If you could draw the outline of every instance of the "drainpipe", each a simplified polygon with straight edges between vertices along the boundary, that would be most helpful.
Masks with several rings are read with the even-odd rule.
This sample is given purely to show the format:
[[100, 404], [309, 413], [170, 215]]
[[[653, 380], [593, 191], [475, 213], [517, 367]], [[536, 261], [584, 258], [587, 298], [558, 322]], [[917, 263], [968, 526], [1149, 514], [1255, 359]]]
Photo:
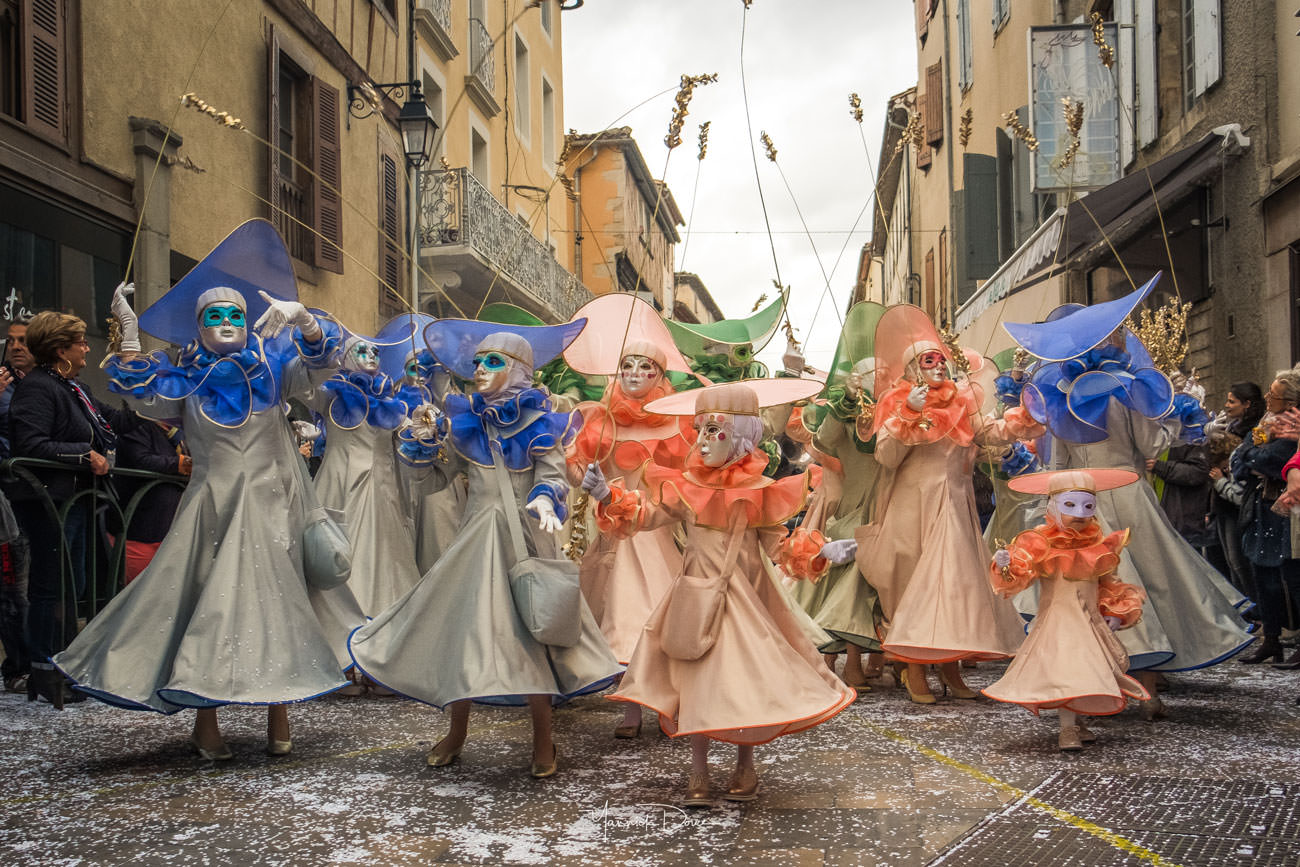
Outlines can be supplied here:
[[[419, 285], [419, 273], [418, 173], [415, 167], [407, 160], [408, 184], [408, 224], [410, 239], [408, 246], [409, 266], [409, 290], [412, 312], [420, 312]], [[409, 0], [407, 12], [408, 58], [408, 82], [417, 81], [416, 44], [416, 0]]]
[[[948, 0], [942, 0], [944, 19], [944, 44], [943, 57], [947, 82], [944, 88], [945, 96], [945, 125], [944, 148], [947, 153], [948, 214], [949, 238], [955, 240], [958, 236], [955, 220], [954, 141], [952, 120], [953, 116], [953, 99], [951, 81], [950, 20], [948, 12]], [[951, 328], [955, 307], [954, 302], [958, 287], [953, 251], [957, 249], [957, 244], [950, 242], [948, 260], [942, 265], [949, 273], [947, 297], [942, 300], [945, 323]]]

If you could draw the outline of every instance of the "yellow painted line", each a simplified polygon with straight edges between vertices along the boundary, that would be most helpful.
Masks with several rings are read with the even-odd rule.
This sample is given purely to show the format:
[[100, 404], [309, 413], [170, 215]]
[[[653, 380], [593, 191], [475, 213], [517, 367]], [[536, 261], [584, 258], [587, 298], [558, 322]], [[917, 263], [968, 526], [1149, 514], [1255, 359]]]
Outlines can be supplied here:
[[924, 745], [890, 729], [880, 726], [858, 717], [858, 721], [879, 735], [908, 747], [939, 763], [952, 768], [1013, 796], [1060, 821], [1078, 829], [1105, 842], [1113, 847], [1155, 867], [1180, 867], [1182, 866], [1124, 837], [1081, 817], [1047, 803], [1016, 787], [978, 768]]
[[[342, 759], [346, 760], [398, 749], [408, 749], [418, 745], [420, 741], [407, 741], [352, 750], [330, 755], [286, 761], [280, 760], [260, 766], [237, 766], [217, 767], [196, 773], [150, 779], [142, 782], [84, 790], [78, 790], [73, 793], [63, 792], [0, 799], [0, 807], [19, 806], [87, 795], [94, 797], [133, 792], [193, 781], [197, 779], [206, 780], [237, 774], [251, 776], [261, 773], [277, 773], [305, 766]], [[528, 720], [507, 720], [486, 723], [471, 731], [470, 738], [477, 732], [491, 731], [524, 725]]]

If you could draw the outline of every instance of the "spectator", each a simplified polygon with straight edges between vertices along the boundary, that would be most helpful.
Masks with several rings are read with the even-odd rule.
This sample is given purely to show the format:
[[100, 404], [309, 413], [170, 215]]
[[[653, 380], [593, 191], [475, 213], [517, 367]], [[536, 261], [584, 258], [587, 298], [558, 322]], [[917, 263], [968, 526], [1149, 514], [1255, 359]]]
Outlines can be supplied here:
[[1203, 549], [1211, 544], [1217, 544], [1217, 531], [1208, 524], [1211, 490], [1209, 451], [1206, 446], [1181, 443], [1170, 447], [1161, 459], [1146, 459], [1146, 469], [1150, 474], [1163, 511], [1179, 534], [1194, 548]]
[[[85, 366], [88, 347], [85, 322], [73, 315], [49, 311], [36, 314], [27, 328], [27, 346], [37, 365], [23, 378], [12, 399], [9, 426], [12, 455], [67, 464], [69, 470], [34, 468], [32, 472], [56, 508], [94, 482], [90, 474], [104, 476], [110, 469], [118, 435], [136, 427], [143, 421], [132, 413], [108, 407], [95, 399], [76, 377]], [[27, 688], [29, 701], [41, 695], [60, 709], [66, 699], [83, 700], [83, 694], [70, 695], [63, 677], [48, 660], [64, 645], [75, 624], [75, 603], [85, 586], [84, 563], [92, 516], [90, 500], [82, 497], [66, 514], [63, 530], [72, 565], [72, 588], [60, 586], [60, 535], [40, 492], [29, 487], [12, 498], [15, 515], [31, 546], [26, 640], [31, 667]]]
[[[1209, 470], [1214, 492], [1211, 507], [1224, 559], [1228, 568], [1228, 578], [1237, 590], [1252, 600], [1258, 599], [1252, 565], [1242, 552], [1241, 539], [1241, 507], [1242, 486], [1219, 466]], [[1265, 404], [1262, 390], [1254, 382], [1239, 382], [1231, 386], [1221, 414], [1214, 424], [1215, 432], [1211, 433], [1211, 440], [1222, 443], [1225, 439], [1248, 440], [1265, 412]]]
[[[152, 485], [141, 497], [126, 533], [125, 550], [125, 583], [129, 583], [149, 564], [170, 527], [183, 492], [182, 487], [166, 482]], [[145, 470], [161, 474], [190, 476], [192, 461], [179, 428], [158, 420], [150, 421], [119, 437], [117, 467]], [[152, 483], [148, 480], [120, 479], [115, 483], [124, 509], [139, 490]]]
[[[30, 665], [27, 655], [24, 633], [28, 607], [27, 596], [29, 549], [28, 541], [18, 528], [7, 498], [0, 493], [0, 541], [0, 574], [0, 644], [5, 654], [0, 666], [5, 691], [22, 692], [26, 690]], [[5, 342], [3, 362], [0, 366], [0, 460], [10, 457], [8, 414], [11, 400], [17, 384], [35, 365], [25, 342], [29, 314], [9, 324]]]

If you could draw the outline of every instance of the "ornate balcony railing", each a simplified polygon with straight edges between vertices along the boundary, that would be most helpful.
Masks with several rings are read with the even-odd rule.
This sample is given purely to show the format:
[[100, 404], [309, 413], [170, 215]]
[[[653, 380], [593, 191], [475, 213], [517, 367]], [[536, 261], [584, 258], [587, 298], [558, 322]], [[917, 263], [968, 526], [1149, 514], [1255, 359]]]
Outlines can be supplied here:
[[470, 77], [477, 79], [489, 95], [495, 96], [495, 72], [492, 37], [483, 22], [475, 18], [470, 18], [467, 39], [470, 51]]
[[533, 235], [528, 226], [512, 214], [465, 168], [423, 171], [419, 176], [419, 239], [420, 249], [466, 247], [478, 254], [501, 280], [508, 281], [507, 288], [518, 288], [529, 295], [536, 304], [552, 312], [561, 320], [567, 319], [593, 295], [576, 277], [557, 262], [550, 249]]
[[420, 33], [439, 55], [443, 61], [449, 61], [459, 54], [452, 37], [451, 0], [418, 0], [416, 11], [416, 23]]
[[451, 0], [421, 0], [422, 6], [429, 10], [435, 21], [443, 28], [444, 32], [450, 34], [452, 29], [451, 20]]

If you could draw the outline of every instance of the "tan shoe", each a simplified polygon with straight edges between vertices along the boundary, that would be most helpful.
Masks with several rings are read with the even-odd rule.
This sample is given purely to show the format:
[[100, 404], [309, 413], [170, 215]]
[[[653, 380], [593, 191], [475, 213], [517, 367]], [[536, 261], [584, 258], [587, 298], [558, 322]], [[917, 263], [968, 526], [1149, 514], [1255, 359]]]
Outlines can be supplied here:
[[1082, 751], [1083, 745], [1080, 736], [1079, 726], [1075, 725], [1061, 728], [1058, 739], [1058, 745], [1060, 750], [1064, 752], [1073, 752]]
[[429, 751], [426, 760], [429, 767], [443, 767], [451, 765], [458, 760], [463, 745], [452, 749], [446, 746], [446, 739], [444, 738]]
[[290, 754], [292, 747], [292, 740], [283, 740], [268, 738], [266, 751], [269, 756], [282, 756]]
[[1097, 737], [1095, 733], [1086, 727], [1083, 723], [1079, 723], [1076, 727], [1078, 728], [1080, 741], [1084, 744], [1091, 744], [1097, 742]]
[[530, 770], [530, 775], [536, 779], [544, 779], [552, 776], [558, 771], [558, 749], [553, 744], [553, 751], [550, 763], [532, 763]]
[[956, 681], [950, 680], [946, 673], [940, 667], [940, 677], [941, 681], [950, 694], [956, 699], [963, 700], [974, 700], [978, 698], [978, 694], [960, 681], [959, 676]]
[[1165, 708], [1161, 700], [1158, 696], [1145, 700], [1139, 702], [1139, 712], [1142, 719], [1149, 722], [1161, 719], [1165, 719], [1167, 715]]
[[928, 692], [922, 693], [913, 692], [911, 687], [907, 669], [904, 668], [901, 673], [901, 684], [908, 693], [911, 700], [915, 703], [930, 705], [937, 703], [934, 695]]
[[692, 772], [689, 777], [687, 792], [681, 803], [687, 807], [711, 807], [713, 803], [711, 792], [711, 783], [708, 770], [700, 772]]
[[757, 797], [760, 786], [758, 777], [754, 768], [737, 768], [728, 782], [728, 789], [722, 796], [725, 800], [740, 802], [752, 801]]

